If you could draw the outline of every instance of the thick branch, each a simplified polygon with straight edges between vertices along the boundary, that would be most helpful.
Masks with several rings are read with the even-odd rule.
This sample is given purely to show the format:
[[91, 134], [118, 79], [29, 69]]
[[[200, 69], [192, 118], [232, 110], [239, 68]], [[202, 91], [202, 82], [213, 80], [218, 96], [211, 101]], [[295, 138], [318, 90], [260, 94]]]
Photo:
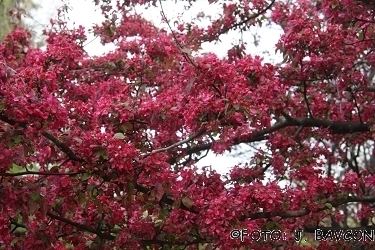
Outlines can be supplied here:
[[58, 140], [58, 139], [48, 132], [45, 131], [41, 133], [45, 138], [49, 139], [52, 143], [68, 156], [70, 160], [80, 162], [85, 162], [84, 159], [83, 159], [79, 157], [65, 144]]
[[[70, 160], [80, 162], [85, 162], [85, 160], [79, 157], [65, 144], [59, 140], [54, 136], [50, 133], [46, 131], [42, 131], [42, 135], [49, 140], [68, 156]], [[13, 126], [17, 126], [17, 125], [23, 128], [26, 128], [27, 124], [23, 122], [19, 122], [9, 118], [2, 113], [0, 113], [0, 120], [9, 124]]]
[[286, 218], [290, 218], [301, 217], [309, 214], [312, 212], [319, 212], [324, 210], [329, 209], [332, 207], [338, 207], [338, 206], [353, 202], [369, 203], [373, 203], [375, 202], [375, 198], [374, 196], [370, 196], [358, 197], [349, 196], [349, 197], [342, 198], [340, 199], [336, 199], [325, 202], [324, 206], [314, 211], [312, 211], [307, 208], [303, 208], [299, 210], [273, 211], [275, 212], [261, 212], [249, 214], [246, 214], [241, 217], [241, 220], [250, 219], [257, 219], [277, 217]]
[[67, 173], [51, 172], [47, 172], [29, 171], [24, 171], [26, 172], [10, 173], [0, 173], [0, 176], [9, 177], [21, 176], [26, 175], [35, 175], [52, 176], [72, 176], [82, 174], [85, 172], [75, 172]]
[[372, 0], [358, 0], [358, 1], [363, 3], [367, 5], [365, 6], [368, 6], [370, 9], [375, 10], [375, 2]]
[[361, 132], [370, 132], [370, 125], [359, 122], [343, 121], [335, 121], [319, 119], [312, 118], [298, 119], [288, 117], [287, 120], [289, 122], [289, 126], [315, 127], [318, 128], [325, 128], [329, 129], [332, 133], [337, 134], [347, 134]]
[[[325, 128], [329, 129], [332, 133], [337, 134], [347, 134], [361, 132], [370, 132], [371, 130], [370, 125], [364, 123], [347, 121], [335, 121], [312, 118], [295, 119], [287, 115], [286, 120], [275, 124], [272, 126], [255, 132], [247, 136], [234, 140], [233, 145], [236, 145], [242, 143], [249, 143], [259, 141], [266, 139], [267, 135], [280, 130], [287, 127], [291, 127], [296, 126], [300, 127], [321, 128]], [[187, 154], [197, 153], [201, 151], [209, 149], [212, 147], [213, 143], [207, 143], [191, 147], [188, 151], [187, 149]]]
[[24, 128], [26, 127], [26, 124], [22, 123], [20, 123], [9, 118], [2, 113], [0, 113], [0, 120], [13, 126], [19, 125]]
[[80, 224], [63, 217], [60, 216], [51, 212], [47, 212], [47, 215], [51, 218], [65, 223], [69, 225], [73, 226], [81, 231], [89, 232], [95, 234], [99, 237], [103, 239], [112, 240], [116, 239], [115, 238], [113, 235], [96, 230], [86, 225]]
[[368, 88], [367, 86], [365, 90], [369, 92], [375, 92], [375, 86], [369, 86]]

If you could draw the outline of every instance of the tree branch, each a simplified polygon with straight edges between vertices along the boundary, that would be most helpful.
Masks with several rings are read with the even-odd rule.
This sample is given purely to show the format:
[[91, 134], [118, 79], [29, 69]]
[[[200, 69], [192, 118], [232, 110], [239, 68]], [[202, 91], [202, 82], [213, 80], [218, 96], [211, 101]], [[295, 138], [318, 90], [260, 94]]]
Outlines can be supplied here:
[[86, 173], [82, 171], [76, 172], [67, 173], [51, 172], [47, 172], [29, 171], [24, 171], [26, 172], [10, 173], [0, 173], [0, 176], [9, 177], [21, 176], [26, 175], [35, 175], [52, 176], [72, 176], [81, 174]]
[[198, 66], [187, 52], [185, 51], [183, 46], [178, 39], [170, 24], [169, 20], [167, 18], [163, 8], [162, 2], [163, 1], [159, 0], [159, 2], [161, 9], [161, 13], [162, 17], [166, 22], [171, 32], [173, 38], [181, 54], [182, 54], [186, 61], [192, 65], [197, 69], [199, 68]]
[[146, 157], [153, 154], [170, 150], [171, 149], [179, 146], [185, 143], [189, 142], [194, 139], [203, 134], [204, 132], [204, 130], [200, 130], [200, 131], [196, 133], [181, 141], [175, 143], [169, 146], [162, 148], [156, 149], [148, 153], [142, 154], [141, 157]]
[[[41, 132], [41, 134], [49, 140], [57, 147], [68, 156], [70, 160], [80, 162], [82, 163], [86, 161], [84, 159], [79, 157], [65, 144], [59, 140], [54, 136], [50, 133], [46, 131]], [[2, 113], [0, 113], [0, 120], [9, 124], [13, 126], [17, 126], [18, 125], [22, 127], [22, 128], [26, 128], [27, 124], [24, 122], [19, 122], [9, 118]]]
[[50, 133], [45, 131], [41, 133], [43, 134], [42, 135], [49, 140], [57, 147], [63, 152], [73, 161], [81, 162], [85, 162], [85, 160], [84, 159], [79, 157], [65, 144], [60, 141], [54, 136]]
[[369, 86], [365, 88], [366, 91], [371, 92], [375, 92], [375, 86]]
[[48, 216], [53, 219], [60, 221], [69, 225], [73, 226], [81, 231], [89, 232], [95, 234], [102, 239], [113, 240], [115, 239], [115, 236], [112, 235], [107, 233], [104, 233], [98, 230], [96, 230], [86, 225], [80, 224], [63, 217], [60, 216], [51, 212], [47, 212], [47, 216]]
[[[300, 127], [321, 128], [326, 128], [330, 130], [333, 134], [347, 134], [361, 132], [370, 132], [371, 130], [370, 126], [371, 125], [359, 122], [322, 120], [324, 119], [309, 118], [297, 119], [285, 114], [286, 120], [275, 124], [272, 126], [255, 132], [247, 136], [240, 138], [234, 139], [233, 146], [242, 143], [249, 143], [259, 141], [266, 139], [267, 135], [280, 130], [287, 127], [291, 127], [296, 126]], [[187, 150], [188, 154], [198, 153], [198, 152], [212, 148], [213, 143], [206, 143], [200, 145], [194, 146]]]
[[311, 118], [313, 117], [312, 110], [311, 110], [307, 95], [307, 85], [305, 81], [303, 81], [303, 95], [304, 101], [306, 105], [309, 116]]
[[370, 132], [370, 125], [359, 122], [345, 121], [333, 121], [329, 120], [312, 118], [298, 119], [293, 118], [289, 117], [286, 117], [287, 121], [289, 122], [289, 126], [300, 126], [307, 127], [326, 128], [330, 130], [333, 134], [347, 134], [361, 132]]
[[245, 24], [250, 21], [257, 18], [262, 15], [266, 13], [272, 7], [276, 0], [272, 0], [270, 4], [268, 5], [263, 9], [257, 13], [251, 15], [245, 19], [238, 23], [236, 23], [228, 27], [225, 27], [220, 30], [214, 38], [207, 36], [206, 36], [201, 40], [206, 41], [213, 41], [213, 40], [218, 38], [221, 35], [226, 33], [230, 30], [238, 27]]
[[288, 210], [282, 211], [266, 212], [262, 212], [247, 214], [241, 216], [240, 220], [251, 219], [257, 219], [277, 217], [286, 218], [290, 218], [301, 217], [307, 215], [312, 212], [319, 212], [333, 207], [337, 207], [344, 204], [353, 202], [370, 203], [374, 203], [375, 201], [375, 197], [373, 196], [366, 196], [362, 197], [348, 196], [350, 197], [341, 198], [337, 199], [329, 200], [320, 208], [315, 211], [312, 211], [307, 208], [303, 208], [299, 210]]

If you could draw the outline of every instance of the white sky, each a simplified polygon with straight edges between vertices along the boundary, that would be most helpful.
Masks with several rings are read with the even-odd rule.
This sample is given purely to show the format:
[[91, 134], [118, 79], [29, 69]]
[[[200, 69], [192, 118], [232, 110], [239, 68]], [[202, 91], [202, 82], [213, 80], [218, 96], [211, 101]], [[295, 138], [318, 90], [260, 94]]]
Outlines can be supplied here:
[[[280, 62], [282, 58], [280, 54], [275, 55], [275, 45], [281, 34], [281, 29], [276, 26], [264, 26], [261, 28], [254, 28], [249, 32], [243, 35], [243, 41], [247, 42], [247, 52], [253, 55], [259, 55], [264, 58], [264, 62]], [[89, 28], [95, 23], [100, 23], [103, 19], [99, 11], [95, 6], [93, 0], [74, 0], [66, 2], [70, 8], [69, 17], [70, 23], [76, 26], [81, 25]], [[30, 14], [29, 19], [33, 30], [36, 30], [40, 40], [43, 27], [49, 23], [50, 18], [57, 15], [57, 8], [63, 5], [63, 2], [59, 0], [39, 0], [35, 1], [40, 7]], [[198, 13], [202, 12], [206, 15], [217, 17], [219, 10], [208, 5], [207, 1], [201, 1], [201, 5], [194, 4], [196, 7], [181, 15], [177, 15], [184, 12], [184, 8], [183, 3], [176, 4], [175, 1], [170, 1], [163, 4], [164, 11], [173, 26], [173, 21], [177, 18], [182, 18], [179, 20], [189, 20]], [[199, 162], [199, 166], [206, 166], [210, 165], [221, 174], [226, 173], [232, 166], [250, 159], [251, 155], [231, 156], [228, 154], [220, 156], [211, 153]], [[221, 42], [216, 44], [208, 43], [203, 45], [202, 52], [213, 52], [221, 57], [225, 56], [228, 49], [231, 48], [231, 43], [239, 40], [238, 32], [235, 31], [221, 37]], [[100, 55], [114, 48], [111, 46], [104, 46], [100, 44], [100, 39], [91, 40], [95, 37], [89, 36], [87, 41], [91, 41], [84, 49], [91, 55]], [[138, 9], [138, 11], [144, 13], [147, 19], [161, 26], [161, 14], [159, 9], [151, 8], [147, 10]], [[255, 46], [253, 40], [253, 34], [259, 34], [259, 45]], [[242, 146], [248, 151], [250, 147]], [[168, 30], [164, 24], [165, 29]]]

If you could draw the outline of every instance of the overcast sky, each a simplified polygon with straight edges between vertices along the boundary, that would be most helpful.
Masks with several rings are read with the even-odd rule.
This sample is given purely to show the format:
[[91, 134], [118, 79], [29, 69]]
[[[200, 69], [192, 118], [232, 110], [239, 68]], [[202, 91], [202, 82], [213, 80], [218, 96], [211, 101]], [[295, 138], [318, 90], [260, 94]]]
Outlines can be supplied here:
[[[259, 55], [264, 58], [264, 62], [281, 62], [281, 55], [274, 55], [275, 49], [275, 45], [281, 33], [280, 27], [274, 26], [264, 26], [261, 28], [255, 28], [249, 33], [244, 34], [243, 39], [247, 44], [247, 52], [253, 55]], [[103, 19], [99, 11], [95, 6], [93, 0], [74, 0], [69, 1], [65, 1], [69, 7], [69, 16], [70, 24], [75, 26], [82, 25], [89, 28], [96, 23], [100, 23]], [[198, 13], [202, 12], [206, 15], [210, 15], [214, 17], [218, 15], [219, 9], [208, 6], [207, 1], [200, 0], [200, 5], [195, 4], [196, 7], [184, 13], [184, 5], [182, 1], [177, 4], [173, 0], [162, 4], [168, 19], [172, 20], [170, 23], [173, 24], [173, 20], [180, 18], [180, 20], [189, 20]], [[40, 38], [42, 29], [48, 24], [51, 18], [57, 15], [57, 8], [63, 5], [63, 1], [57, 0], [53, 1], [49, 0], [37, 0], [39, 7], [28, 16], [33, 30], [37, 30], [38, 37]], [[224, 156], [217, 156], [211, 153], [207, 157], [200, 161], [199, 166], [205, 166], [210, 165], [220, 173], [224, 174], [233, 166], [247, 160], [251, 157], [252, 152], [239, 156], [235, 154], [237, 156], [227, 154]], [[239, 37], [238, 32], [234, 31], [225, 36], [221, 37], [222, 42], [215, 44], [204, 44], [202, 52], [213, 52], [222, 57], [226, 55], [226, 51], [231, 47], [232, 42], [238, 41]], [[100, 44], [100, 39], [93, 40], [94, 36], [89, 36], [87, 40], [91, 42], [84, 49], [91, 55], [100, 55], [113, 49], [113, 46], [104, 46]], [[141, 13], [145, 13], [145, 17], [156, 24], [161, 26], [161, 16], [160, 9], [151, 8], [147, 10], [137, 9]], [[258, 34], [260, 37], [258, 46], [254, 46], [254, 34]], [[252, 149], [247, 146], [244, 146], [245, 153]], [[203, 26], [208, 23], [202, 23]]]

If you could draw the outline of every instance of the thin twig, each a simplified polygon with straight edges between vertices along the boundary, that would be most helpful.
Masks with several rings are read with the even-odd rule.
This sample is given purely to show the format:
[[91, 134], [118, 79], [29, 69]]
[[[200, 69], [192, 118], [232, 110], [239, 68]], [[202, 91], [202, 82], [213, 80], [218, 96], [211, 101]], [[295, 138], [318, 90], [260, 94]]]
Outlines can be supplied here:
[[213, 40], [218, 38], [220, 35], [224, 34], [230, 30], [245, 24], [250, 21], [257, 18], [262, 15], [264, 14], [272, 7], [276, 0], [272, 0], [270, 4], [266, 7], [260, 11], [250, 16], [244, 20], [238, 23], [236, 23], [228, 27], [222, 28], [215, 37], [212, 38], [208, 37], [204, 38], [203, 41], [213, 41]]
[[312, 119], [313, 116], [310, 106], [307, 96], [307, 85], [305, 81], [301, 82], [303, 83], [303, 95], [304, 101], [306, 105], [308, 112], [309, 117], [311, 117]]
[[203, 129], [183, 140], [175, 143], [169, 146], [162, 148], [156, 149], [148, 153], [141, 155], [141, 157], [146, 157], [156, 153], [158, 153], [170, 150], [170, 149], [174, 148], [191, 141], [192, 140], [203, 134], [204, 130]]
[[187, 62], [191, 64], [197, 69], [199, 69], [198, 65], [194, 62], [188, 53], [183, 50], [184, 48], [183, 46], [178, 39], [169, 22], [164, 11], [163, 6], [161, 0], [159, 0], [160, 5], [161, 9], [161, 13], [163, 18], [167, 24], [169, 28], [173, 38], [179, 50]]
[[354, 94], [351, 90], [350, 92], [352, 97], [356, 108], [357, 109], [358, 117], [360, 122], [363, 123], [363, 120], [361, 116], [361, 111], [358, 105], [358, 103], [355, 96], [355, 92]]

